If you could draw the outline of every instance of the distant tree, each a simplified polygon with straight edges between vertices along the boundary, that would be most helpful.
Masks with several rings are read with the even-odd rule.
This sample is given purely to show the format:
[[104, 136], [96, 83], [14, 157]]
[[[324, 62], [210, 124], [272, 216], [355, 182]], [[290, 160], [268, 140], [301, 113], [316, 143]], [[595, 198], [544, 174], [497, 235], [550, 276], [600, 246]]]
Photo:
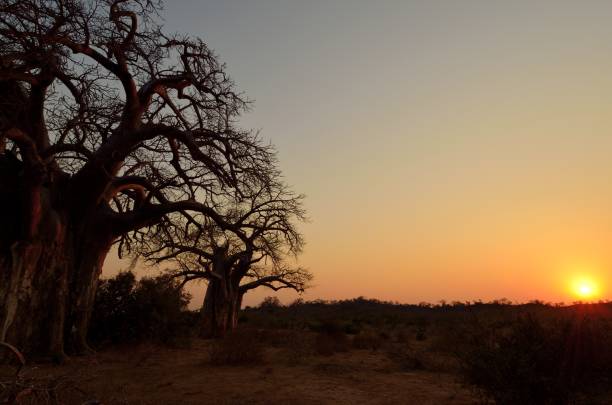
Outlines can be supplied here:
[[265, 177], [272, 155], [269, 147], [262, 144], [256, 134], [236, 128], [235, 120], [249, 104], [240, 96], [213, 52], [200, 40], [178, 35], [166, 35], [157, 23], [160, 4], [153, 0], [0, 0], [0, 225], [0, 340], [12, 343], [27, 352], [64, 358], [64, 336], [76, 334], [75, 351], [87, 352], [86, 334], [98, 277], [111, 244], [119, 241], [122, 254], [139, 245], [132, 242], [149, 236], [148, 227], [159, 228], [197, 213], [214, 216], [216, 212], [204, 203], [211, 189], [248, 189], [251, 179]]
[[282, 307], [282, 304], [279, 298], [275, 296], [266, 296], [262, 301], [259, 306], [260, 309], [276, 309]]
[[306, 304], [306, 302], [303, 297], [299, 297], [297, 298], [289, 304], [289, 307], [298, 307], [302, 306]]
[[181, 227], [174, 227], [174, 232], [159, 234], [158, 246], [145, 255], [151, 261], [158, 262], [172, 259], [177, 264], [172, 276], [181, 278], [184, 283], [196, 280], [207, 280], [207, 289], [201, 312], [200, 334], [204, 337], [223, 336], [227, 331], [236, 327], [238, 316], [244, 294], [259, 287], [266, 287], [276, 291], [288, 288], [302, 293], [313, 276], [305, 269], [288, 265], [286, 258], [300, 254], [304, 240], [296, 227], [296, 222], [304, 220], [304, 211], [302, 207], [302, 196], [296, 195], [278, 180], [279, 173], [275, 180], [263, 183], [249, 195], [244, 195], [231, 203], [221, 195], [211, 197], [211, 206], [217, 207], [218, 217], [199, 217], [199, 221], [187, 222]]

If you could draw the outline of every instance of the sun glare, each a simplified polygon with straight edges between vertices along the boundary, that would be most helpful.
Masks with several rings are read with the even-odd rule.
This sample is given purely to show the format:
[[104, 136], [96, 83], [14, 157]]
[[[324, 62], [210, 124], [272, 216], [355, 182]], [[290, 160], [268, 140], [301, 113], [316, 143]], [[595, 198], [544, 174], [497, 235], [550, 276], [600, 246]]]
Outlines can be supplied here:
[[574, 280], [572, 288], [574, 295], [582, 299], [593, 299], [597, 297], [598, 293], [598, 287], [596, 283], [592, 280], [583, 278], [583, 279]]

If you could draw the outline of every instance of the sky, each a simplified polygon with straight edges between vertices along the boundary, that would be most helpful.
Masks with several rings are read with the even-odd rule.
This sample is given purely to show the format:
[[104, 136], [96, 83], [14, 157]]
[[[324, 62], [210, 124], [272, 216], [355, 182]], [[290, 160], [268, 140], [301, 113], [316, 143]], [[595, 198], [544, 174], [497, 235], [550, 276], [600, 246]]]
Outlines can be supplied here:
[[[276, 145], [286, 181], [304, 195], [310, 221], [301, 227], [308, 244], [299, 262], [314, 273], [313, 287], [302, 297], [306, 299], [341, 299], [361, 296], [408, 303], [505, 298], [515, 301], [542, 300], [554, 302], [577, 300], [569, 289], [582, 278], [596, 285], [598, 298], [612, 300], [612, 1], [545, 1], [271, 0], [168, 0], [164, 14], [166, 29], [201, 37], [220, 55], [237, 85], [254, 102], [253, 110], [242, 118], [243, 127], [261, 129], [262, 135]], [[252, 305], [273, 292], [264, 290], [247, 294], [245, 304]], [[109, 257], [104, 271], [109, 275], [126, 264]], [[195, 304], [200, 305], [205, 285], [191, 287]], [[282, 301], [291, 302], [298, 294], [282, 293]]]

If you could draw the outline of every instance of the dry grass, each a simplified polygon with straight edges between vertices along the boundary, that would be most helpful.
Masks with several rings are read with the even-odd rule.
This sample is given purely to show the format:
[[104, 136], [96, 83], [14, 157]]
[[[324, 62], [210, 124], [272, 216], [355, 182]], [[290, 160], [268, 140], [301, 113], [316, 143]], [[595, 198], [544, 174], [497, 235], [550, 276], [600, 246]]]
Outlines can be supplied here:
[[78, 403], [87, 403], [90, 394], [80, 387], [80, 375], [74, 373], [69, 370], [63, 370], [57, 373], [41, 374], [37, 373], [38, 367], [27, 365], [25, 357], [14, 347], [4, 342], [0, 342], [0, 380], [0, 404], [39, 405], [54, 405]]
[[[106, 405], [209, 404], [358, 404], [373, 403], [388, 404], [414, 402], [422, 404], [471, 404], [474, 400], [472, 394], [458, 383], [453, 375], [422, 370], [406, 372], [398, 369], [382, 351], [350, 350], [350, 342], [345, 351], [326, 356], [318, 355], [311, 347], [301, 354], [299, 364], [289, 362], [297, 340], [294, 334], [285, 334], [295, 340], [278, 341], [275, 345], [262, 344], [262, 360], [253, 364], [235, 364], [230, 367], [211, 364], [209, 354], [214, 342], [196, 340], [190, 348], [176, 349], [166, 347], [146, 346], [108, 350], [90, 358], [76, 358], [62, 368], [44, 364], [32, 371], [38, 377], [70, 374], [79, 377], [78, 387], [91, 395], [67, 400], [62, 405], [82, 404], [85, 399], [95, 399]], [[315, 335], [302, 331], [304, 341], [314, 345]]]
[[374, 332], [371, 331], [367, 332], [363, 332], [357, 335], [353, 339], [352, 344], [355, 349], [360, 349], [376, 351], [380, 349], [383, 344], [383, 340], [380, 335], [379, 335]]
[[212, 342], [209, 351], [209, 359], [211, 364], [219, 366], [231, 365], [232, 366], [242, 365], [261, 364], [263, 361], [263, 348], [262, 343], [257, 334], [251, 334], [243, 330], [237, 330], [216, 341]]
[[347, 352], [350, 348], [350, 343], [348, 337], [343, 333], [335, 333], [331, 334], [327, 333], [320, 333], [316, 336], [315, 345], [315, 352], [322, 356], [330, 356], [336, 353]]
[[[319, 321], [308, 329], [265, 329], [252, 322], [220, 341], [195, 340], [191, 347], [175, 348], [146, 345], [117, 348], [99, 353], [95, 358], [77, 359], [65, 367], [41, 366], [33, 371], [32, 378], [42, 380], [68, 375], [78, 376], [78, 388], [105, 404], [241, 404], [370, 404], [471, 404], [494, 399], [499, 403], [527, 403], [523, 398], [518, 402], [512, 398], [505, 400], [499, 395], [528, 387], [527, 396], [536, 391], [522, 382], [536, 377], [540, 388], [550, 383], [542, 380], [548, 370], [559, 369], [551, 366], [559, 345], [533, 345], [539, 341], [545, 343], [563, 329], [544, 326], [540, 334], [532, 323], [518, 329], [511, 319], [497, 316], [470, 318], [460, 314], [436, 320], [416, 319], [401, 323], [350, 322], [351, 332], [347, 332], [346, 322]], [[552, 343], [563, 343], [560, 347], [573, 348], [576, 370], [609, 370], [609, 340], [612, 324], [589, 321], [568, 330], [577, 345], [567, 345], [567, 339], [552, 339]], [[576, 403], [612, 403], [612, 397], [603, 391], [601, 398], [577, 396], [571, 398], [590, 400]], [[609, 374], [593, 374], [590, 379], [599, 379], [604, 384], [610, 381]], [[549, 346], [551, 355], [538, 362], [522, 360], [541, 357]], [[532, 364], [540, 364], [538, 371], [531, 374]], [[66, 400], [65, 404], [82, 404]], [[486, 387], [495, 385], [493, 391]]]

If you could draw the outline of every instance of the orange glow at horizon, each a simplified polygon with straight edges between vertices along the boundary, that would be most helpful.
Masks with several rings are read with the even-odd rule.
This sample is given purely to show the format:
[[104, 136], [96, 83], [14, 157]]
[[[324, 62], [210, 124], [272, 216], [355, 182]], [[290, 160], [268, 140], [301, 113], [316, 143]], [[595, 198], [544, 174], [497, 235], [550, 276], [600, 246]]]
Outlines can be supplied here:
[[[535, 300], [558, 302], [612, 300], [612, 159], [612, 74], [612, 23], [612, 2], [493, 2], [482, 0], [466, 2], [387, 1], [384, 7], [369, 1], [299, 2], [263, 0], [259, 2], [205, 2], [183, 0], [180, 7], [167, 7], [167, 29], [204, 37], [227, 64], [240, 90], [256, 101], [251, 111], [240, 119], [240, 127], [262, 129], [262, 136], [276, 146], [283, 176], [296, 192], [305, 194], [309, 221], [299, 226], [307, 243], [298, 263], [316, 276], [302, 298], [331, 300], [365, 297], [406, 303], [506, 299], [516, 302]], [[119, 261], [114, 250], [105, 263], [105, 277], [130, 266], [130, 260]], [[247, 293], [243, 305], [255, 305], [276, 292], [263, 288]], [[204, 301], [205, 284], [189, 284], [194, 309]], [[299, 295], [288, 289], [277, 293], [283, 303], [290, 303]], [[140, 264], [139, 275], [158, 275]]]
[[571, 285], [571, 290], [573, 295], [581, 299], [590, 300], [597, 299], [600, 295], [600, 284], [591, 278], [585, 277], [579, 277], [572, 280]]

